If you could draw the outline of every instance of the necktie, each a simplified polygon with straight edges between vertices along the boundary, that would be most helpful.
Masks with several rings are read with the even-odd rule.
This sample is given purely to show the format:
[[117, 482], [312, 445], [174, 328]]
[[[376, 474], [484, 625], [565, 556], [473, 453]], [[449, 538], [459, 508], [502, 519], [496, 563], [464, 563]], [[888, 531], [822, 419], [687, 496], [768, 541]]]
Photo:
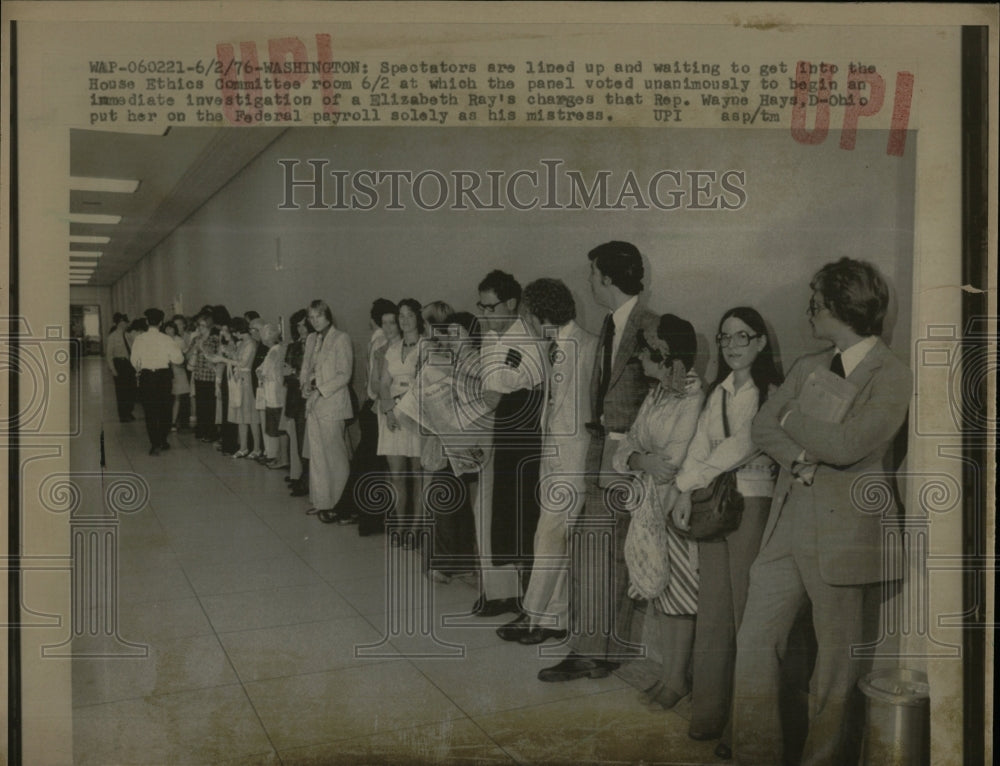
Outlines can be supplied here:
[[596, 418], [599, 422], [604, 409], [604, 399], [609, 386], [612, 367], [612, 353], [615, 328], [613, 316], [608, 313], [602, 329], [602, 369], [596, 404]]
[[831, 360], [830, 371], [842, 378], [846, 378], [845, 370], [842, 361], [841, 355], [838, 351]]

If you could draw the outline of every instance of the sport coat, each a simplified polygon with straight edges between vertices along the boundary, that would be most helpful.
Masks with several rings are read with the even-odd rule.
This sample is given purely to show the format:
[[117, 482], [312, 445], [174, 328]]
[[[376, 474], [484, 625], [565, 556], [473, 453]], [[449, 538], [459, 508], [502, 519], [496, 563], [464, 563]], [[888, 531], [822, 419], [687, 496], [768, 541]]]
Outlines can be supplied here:
[[584, 427], [592, 418], [590, 395], [591, 382], [598, 345], [598, 337], [571, 321], [565, 336], [557, 340], [560, 353], [552, 367], [549, 377], [550, 394], [543, 422], [543, 473], [552, 472], [582, 474], [589, 445], [589, 434]]
[[[604, 426], [608, 431], [624, 433], [630, 428], [641, 405], [650, 388], [650, 383], [643, 373], [642, 364], [637, 357], [637, 331], [645, 324], [656, 320], [657, 314], [637, 303], [629, 316], [624, 328], [615, 328], [621, 338], [616, 354], [613, 359], [610, 380], [603, 402], [603, 412]], [[599, 341], [593, 368], [590, 390], [592, 412], [598, 412], [598, 396], [603, 363], [603, 336]]]
[[[846, 379], [859, 389], [841, 423], [825, 422], [799, 410], [794, 404], [812, 371], [829, 368], [835, 348], [797, 359], [783, 385], [763, 404], [752, 425], [752, 440], [781, 466], [762, 546], [766, 546], [782, 512], [815, 513], [820, 576], [829, 585], [857, 585], [885, 580], [883, 553], [897, 556], [899, 551], [883, 551], [883, 520], [897, 513], [890, 476], [895, 467], [889, 464], [893, 439], [905, 420], [913, 388], [912, 373], [880, 339]], [[791, 474], [791, 467], [804, 450], [808, 459], [818, 463], [811, 487], [798, 483]], [[866, 474], [874, 474], [874, 484], [857, 480]], [[779, 421], [787, 409], [789, 413], [783, 425]]]
[[331, 326], [324, 339], [320, 340], [318, 334], [311, 360], [311, 368], [316, 388], [310, 398], [315, 400], [314, 406], [316, 416], [325, 419], [348, 420], [354, 416], [348, 386], [352, 376], [353, 358], [353, 350], [349, 335]]

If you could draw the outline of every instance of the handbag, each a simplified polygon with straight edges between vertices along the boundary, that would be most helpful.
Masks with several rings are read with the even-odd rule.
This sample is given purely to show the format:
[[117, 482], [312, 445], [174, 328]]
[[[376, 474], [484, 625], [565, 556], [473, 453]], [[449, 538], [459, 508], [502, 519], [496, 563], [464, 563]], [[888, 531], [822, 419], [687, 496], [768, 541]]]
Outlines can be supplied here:
[[642, 479], [642, 490], [639, 494], [640, 503], [632, 512], [623, 550], [629, 578], [629, 597], [643, 599], [654, 599], [665, 591], [670, 582], [670, 557], [668, 547], [666, 516], [658, 490], [651, 478], [647, 476]]
[[[721, 473], [704, 488], [692, 491], [691, 498], [690, 535], [696, 540], [711, 540], [732, 532], [739, 527], [745, 501], [737, 488], [736, 469]], [[724, 433], [726, 438], [730, 436], [726, 407], [726, 392], [723, 388], [723, 400], [722, 405]]]

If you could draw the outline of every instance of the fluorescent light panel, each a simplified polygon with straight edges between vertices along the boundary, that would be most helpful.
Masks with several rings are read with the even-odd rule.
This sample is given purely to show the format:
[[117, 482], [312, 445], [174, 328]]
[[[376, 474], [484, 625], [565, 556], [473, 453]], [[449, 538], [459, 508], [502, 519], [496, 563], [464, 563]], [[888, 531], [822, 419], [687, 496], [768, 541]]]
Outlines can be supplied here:
[[69, 218], [69, 223], [86, 224], [101, 224], [116, 225], [122, 220], [122, 216], [118, 215], [94, 214], [90, 214], [70, 213]]
[[69, 253], [71, 259], [76, 258], [82, 258], [97, 259], [103, 256], [103, 251], [70, 251]]
[[70, 243], [77, 244], [105, 244], [109, 243], [111, 238], [107, 236], [75, 235], [71, 235], [69, 239]]
[[139, 180], [90, 177], [70, 177], [70, 189], [79, 191], [111, 193], [135, 193], [140, 184]]

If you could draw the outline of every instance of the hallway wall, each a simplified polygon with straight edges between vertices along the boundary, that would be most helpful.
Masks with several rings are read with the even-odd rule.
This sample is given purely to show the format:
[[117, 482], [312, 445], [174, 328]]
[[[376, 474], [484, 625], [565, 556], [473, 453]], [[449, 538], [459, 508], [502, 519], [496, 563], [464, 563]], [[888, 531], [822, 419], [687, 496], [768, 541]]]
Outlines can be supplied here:
[[[884, 133], [861, 134], [850, 164], [833, 140], [815, 148], [795, 144], [785, 131], [683, 131], [619, 130], [363, 129], [290, 129], [114, 285], [111, 294], [115, 308], [136, 316], [150, 304], [165, 307], [179, 298], [187, 314], [207, 303], [223, 303], [234, 313], [254, 309], [269, 319], [286, 316], [315, 297], [331, 302], [337, 324], [352, 336], [357, 354], [368, 336], [367, 315], [373, 298], [447, 300], [457, 309], [473, 309], [478, 281], [493, 267], [511, 271], [524, 284], [540, 276], [560, 276], [576, 294], [581, 322], [593, 331], [600, 329], [601, 311], [589, 294], [587, 251], [601, 242], [620, 238], [635, 242], [648, 260], [646, 283], [651, 307], [691, 319], [699, 334], [701, 372], [709, 365], [718, 317], [733, 304], [757, 306], [774, 327], [785, 370], [800, 353], [815, 347], [804, 314], [810, 277], [822, 263], [847, 255], [874, 261], [887, 276], [895, 292], [886, 335], [899, 354], [909, 357], [913, 237], [914, 152], [903, 158], [886, 156]], [[297, 180], [312, 175], [306, 159], [327, 159], [329, 170], [392, 169], [452, 171], [533, 170], [545, 176], [541, 159], [559, 159], [590, 182], [598, 170], [611, 170], [609, 186], [616, 196], [627, 170], [634, 170], [642, 186], [657, 169], [745, 171], [746, 204], [740, 210], [448, 210], [385, 210], [388, 183], [381, 187], [384, 203], [372, 211], [307, 209], [311, 195], [298, 190], [299, 210], [282, 210], [285, 177], [279, 159], [298, 159]], [[325, 197], [334, 198], [332, 178], [327, 177]], [[433, 199], [437, 190], [431, 181], [426, 194]]]

